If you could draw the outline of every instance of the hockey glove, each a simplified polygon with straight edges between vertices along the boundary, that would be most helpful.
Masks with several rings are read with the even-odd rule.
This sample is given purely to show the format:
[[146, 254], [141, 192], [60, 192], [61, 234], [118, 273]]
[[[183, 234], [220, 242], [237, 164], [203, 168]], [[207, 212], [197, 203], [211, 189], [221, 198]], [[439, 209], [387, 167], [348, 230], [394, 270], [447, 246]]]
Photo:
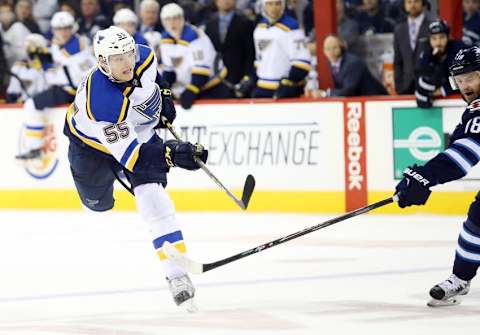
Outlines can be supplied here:
[[165, 159], [168, 166], [171, 167], [177, 166], [189, 170], [196, 170], [200, 168], [200, 167], [195, 160], [195, 158], [199, 158], [202, 162], [206, 163], [208, 156], [208, 150], [204, 149], [202, 145], [198, 144], [192, 144], [192, 143], [175, 140], [169, 140], [164, 143], [165, 151]]
[[160, 128], [166, 128], [166, 126], [163, 121], [163, 117], [164, 118], [171, 124], [172, 124], [176, 117], [176, 110], [173, 102], [171, 90], [167, 89], [163, 88], [165, 89], [161, 89], [162, 101], [162, 109], [160, 115], [160, 119], [155, 129]]
[[297, 97], [301, 95], [303, 91], [303, 81], [298, 83], [293, 82], [290, 80], [285, 78], [281, 80], [278, 88], [274, 94], [274, 98], [278, 98]]
[[238, 98], [244, 98], [251, 97], [252, 92], [256, 85], [256, 77], [252, 76], [251, 77], [247, 76], [244, 76], [241, 81], [237, 84], [236, 84], [234, 88], [235, 96]]
[[424, 205], [428, 199], [431, 192], [429, 188], [434, 185], [431, 182], [430, 178], [426, 176], [427, 172], [423, 166], [417, 166], [416, 164], [412, 167], [407, 167], [404, 172], [402, 180], [397, 184], [395, 193], [398, 197], [398, 203], [399, 207], [403, 208], [414, 205]]
[[182, 108], [187, 109], [187, 110], [190, 109], [197, 95], [197, 94], [188, 89], [187, 89], [181, 94], [180, 99], [180, 101]]

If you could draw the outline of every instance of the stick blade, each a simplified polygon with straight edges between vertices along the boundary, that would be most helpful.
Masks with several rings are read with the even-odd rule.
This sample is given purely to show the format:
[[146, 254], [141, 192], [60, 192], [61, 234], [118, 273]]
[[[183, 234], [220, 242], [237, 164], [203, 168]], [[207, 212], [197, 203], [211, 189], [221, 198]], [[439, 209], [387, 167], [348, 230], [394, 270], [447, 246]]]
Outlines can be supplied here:
[[255, 183], [256, 183], [254, 178], [252, 175], [248, 175], [245, 182], [242, 196], [242, 200], [244, 207], [244, 209], [247, 209], [249, 203], [255, 187]]
[[180, 253], [177, 248], [167, 241], [165, 241], [162, 246], [162, 250], [168, 259], [178, 266], [190, 273], [199, 274], [204, 272], [203, 268], [203, 264], [194, 261], [189, 258], [183, 254]]

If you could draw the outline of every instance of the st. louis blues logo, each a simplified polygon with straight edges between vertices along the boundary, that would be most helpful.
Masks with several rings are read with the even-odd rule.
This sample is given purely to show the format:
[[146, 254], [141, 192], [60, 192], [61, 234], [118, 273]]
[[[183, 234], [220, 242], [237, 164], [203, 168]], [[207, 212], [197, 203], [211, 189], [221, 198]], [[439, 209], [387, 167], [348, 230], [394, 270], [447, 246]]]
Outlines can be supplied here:
[[147, 121], [139, 124], [144, 125], [148, 124], [152, 122], [157, 122], [160, 114], [162, 100], [160, 92], [160, 88], [155, 84], [155, 88], [151, 96], [146, 100], [143, 103], [133, 106], [133, 109], [147, 119]]
[[260, 40], [257, 42], [259, 50], [262, 51], [263, 51], [271, 44], [272, 40]]

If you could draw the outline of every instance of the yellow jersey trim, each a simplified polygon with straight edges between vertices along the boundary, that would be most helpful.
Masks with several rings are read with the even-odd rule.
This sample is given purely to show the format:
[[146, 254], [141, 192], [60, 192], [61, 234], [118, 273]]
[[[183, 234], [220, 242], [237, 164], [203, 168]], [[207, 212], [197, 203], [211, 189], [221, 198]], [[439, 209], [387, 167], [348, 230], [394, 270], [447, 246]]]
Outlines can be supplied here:
[[90, 73], [88, 77], [86, 89], [87, 100], [86, 105], [87, 115], [91, 120], [96, 121], [91, 111], [90, 104], [90, 97], [91, 83], [91, 79], [93, 75], [93, 73]]
[[139, 155], [140, 147], [141, 147], [141, 143], [139, 144], [138, 144], [132, 152], [129, 159], [128, 159], [126, 164], [125, 166], [129, 171], [133, 172], [134, 167], [138, 159]]

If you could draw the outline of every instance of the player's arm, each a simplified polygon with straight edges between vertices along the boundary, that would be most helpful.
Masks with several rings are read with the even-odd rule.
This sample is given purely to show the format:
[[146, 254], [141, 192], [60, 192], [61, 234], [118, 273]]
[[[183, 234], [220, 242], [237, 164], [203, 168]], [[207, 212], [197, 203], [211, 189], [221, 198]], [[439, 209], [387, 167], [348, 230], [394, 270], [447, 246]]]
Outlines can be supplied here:
[[281, 79], [279, 87], [275, 95], [277, 97], [284, 97], [295, 96], [297, 91], [296, 87], [303, 86], [304, 80], [308, 74], [311, 68], [311, 55], [306, 47], [304, 31], [300, 29], [295, 29], [287, 32], [286, 50], [288, 50], [290, 65], [290, 69], [287, 77]]
[[193, 63], [191, 71], [191, 82], [186, 86], [185, 90], [181, 95], [180, 100], [182, 107], [186, 109], [190, 109], [193, 103], [196, 99], [202, 88], [208, 81], [212, 74], [212, 70], [213, 70], [208, 62], [208, 58], [206, 54], [205, 54], [209, 48], [203, 48], [204, 44], [201, 38], [197, 38], [197, 39], [191, 42], [190, 46], [193, 59]]
[[453, 134], [450, 144], [446, 150], [440, 153], [429, 161], [423, 166], [419, 166], [415, 165], [406, 169], [403, 180], [396, 186], [396, 190], [399, 197], [399, 203], [400, 207], [425, 204], [430, 194], [430, 188], [433, 186], [462, 178], [479, 162], [480, 156], [480, 115], [469, 120], [464, 124], [458, 125]]

